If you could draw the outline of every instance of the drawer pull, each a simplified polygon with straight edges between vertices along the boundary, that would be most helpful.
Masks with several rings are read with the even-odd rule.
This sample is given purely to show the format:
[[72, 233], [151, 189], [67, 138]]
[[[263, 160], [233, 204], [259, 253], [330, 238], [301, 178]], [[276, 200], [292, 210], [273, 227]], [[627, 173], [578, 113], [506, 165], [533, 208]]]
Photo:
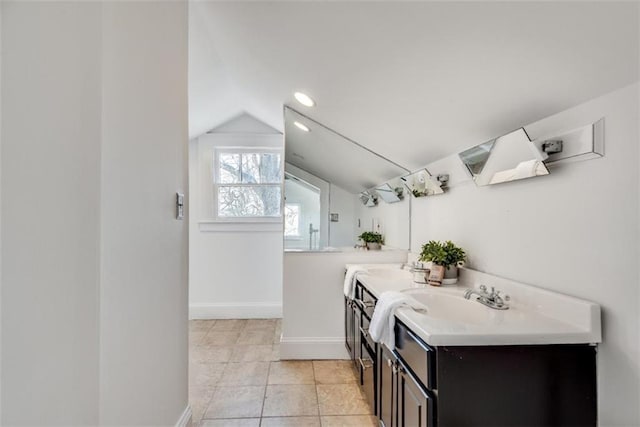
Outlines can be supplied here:
[[366, 371], [368, 369], [373, 367], [373, 361], [366, 359], [358, 358], [358, 360], [363, 370], [364, 371]]
[[375, 302], [371, 301], [365, 301], [361, 299], [355, 300], [358, 302], [365, 308], [371, 308], [375, 307]]

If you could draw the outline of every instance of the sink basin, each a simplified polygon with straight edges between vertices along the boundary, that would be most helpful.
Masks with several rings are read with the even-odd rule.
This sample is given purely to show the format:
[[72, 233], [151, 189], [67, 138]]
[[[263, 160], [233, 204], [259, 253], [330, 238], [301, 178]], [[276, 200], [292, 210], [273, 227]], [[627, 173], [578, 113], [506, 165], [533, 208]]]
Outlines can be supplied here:
[[421, 303], [427, 306], [427, 311], [425, 315], [432, 318], [445, 320], [457, 323], [473, 324], [477, 325], [495, 321], [504, 316], [504, 312], [499, 312], [486, 307], [475, 301], [465, 299], [460, 295], [439, 294], [429, 293], [422, 291], [406, 292]]
[[396, 281], [400, 280], [404, 280], [411, 281], [412, 277], [411, 272], [398, 268], [373, 268], [367, 270], [367, 274], [377, 278]]

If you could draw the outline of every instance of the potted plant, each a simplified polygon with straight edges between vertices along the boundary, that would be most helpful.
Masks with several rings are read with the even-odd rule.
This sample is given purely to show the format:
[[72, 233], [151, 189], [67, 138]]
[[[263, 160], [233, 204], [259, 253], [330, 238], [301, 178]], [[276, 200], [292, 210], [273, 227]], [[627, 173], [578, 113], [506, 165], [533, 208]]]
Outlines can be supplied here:
[[457, 283], [458, 277], [458, 267], [464, 264], [466, 256], [466, 252], [450, 241], [443, 242], [435, 241], [430, 241], [422, 246], [422, 250], [420, 256], [420, 261], [427, 262], [432, 262], [431, 272], [429, 278], [429, 283], [434, 285], [445, 284], [453, 284]]
[[384, 244], [384, 240], [383, 236], [379, 233], [375, 232], [365, 231], [358, 238], [363, 241], [366, 245], [368, 249], [373, 250], [377, 250], [381, 249], [381, 245]]

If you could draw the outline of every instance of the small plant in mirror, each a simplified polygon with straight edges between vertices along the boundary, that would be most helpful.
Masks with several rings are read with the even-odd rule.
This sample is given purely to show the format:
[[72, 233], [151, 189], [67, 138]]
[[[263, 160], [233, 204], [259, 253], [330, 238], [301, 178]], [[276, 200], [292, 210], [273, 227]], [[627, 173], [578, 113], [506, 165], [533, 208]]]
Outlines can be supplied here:
[[366, 243], [373, 243], [384, 244], [384, 239], [383, 237], [380, 233], [367, 231], [362, 233], [359, 237], [359, 239]]

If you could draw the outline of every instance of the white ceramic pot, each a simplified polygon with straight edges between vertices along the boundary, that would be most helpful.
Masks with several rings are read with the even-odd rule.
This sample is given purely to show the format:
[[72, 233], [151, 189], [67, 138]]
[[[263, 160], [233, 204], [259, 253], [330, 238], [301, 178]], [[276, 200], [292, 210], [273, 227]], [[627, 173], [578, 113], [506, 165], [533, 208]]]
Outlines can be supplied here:
[[368, 249], [371, 250], [379, 250], [381, 249], [381, 245], [380, 243], [376, 243], [368, 242], [367, 245]]
[[446, 267], [444, 277], [442, 283], [443, 285], [447, 285], [456, 284], [458, 281], [458, 267], [456, 266], [451, 266], [447, 268]]

